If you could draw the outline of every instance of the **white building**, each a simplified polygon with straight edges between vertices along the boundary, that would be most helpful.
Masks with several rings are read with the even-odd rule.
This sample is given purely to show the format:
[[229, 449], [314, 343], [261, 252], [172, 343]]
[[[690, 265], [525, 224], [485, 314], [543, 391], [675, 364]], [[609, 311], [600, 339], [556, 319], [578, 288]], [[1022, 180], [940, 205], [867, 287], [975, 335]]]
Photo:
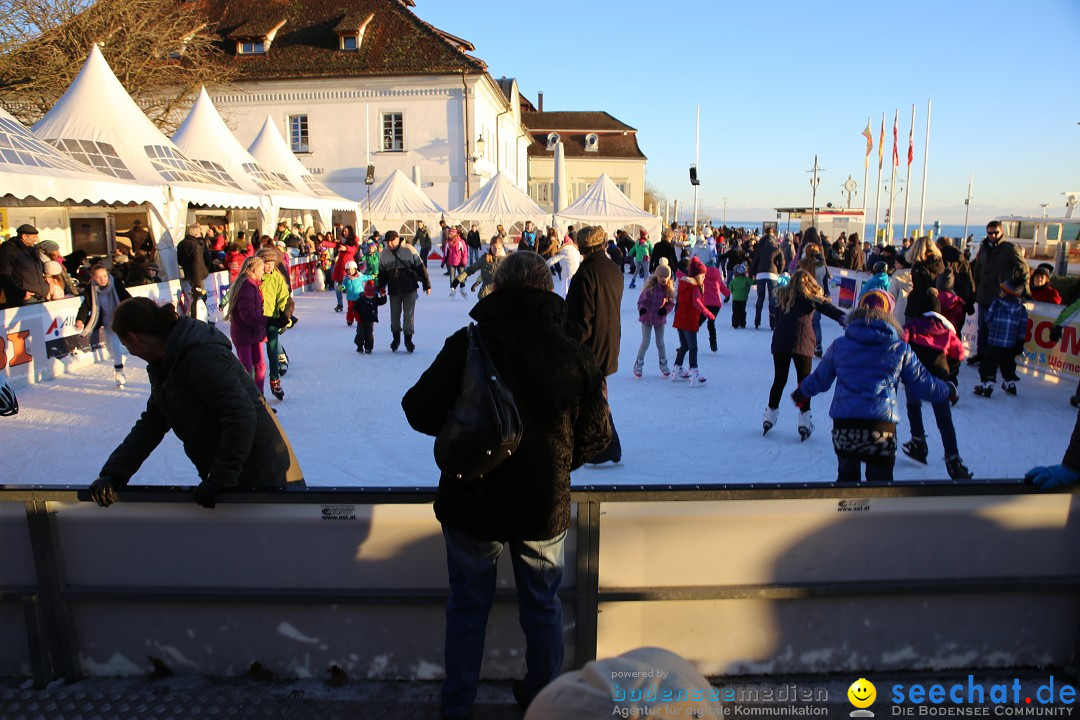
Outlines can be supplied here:
[[432, 199], [444, 208], [453, 208], [501, 169], [524, 191], [527, 187], [527, 147], [532, 141], [521, 121], [519, 94], [514, 80], [494, 81], [483, 61], [471, 55], [472, 44], [424, 23], [413, 13], [414, 0], [296, 0], [287, 4], [258, 0], [208, 0], [208, 16], [228, 61], [239, 65], [239, 78], [227, 88], [210, 89], [212, 99], [241, 142], [250, 143], [270, 113], [297, 156], [316, 178], [344, 197], [362, 200], [370, 164], [377, 183], [398, 169], [419, 181]]

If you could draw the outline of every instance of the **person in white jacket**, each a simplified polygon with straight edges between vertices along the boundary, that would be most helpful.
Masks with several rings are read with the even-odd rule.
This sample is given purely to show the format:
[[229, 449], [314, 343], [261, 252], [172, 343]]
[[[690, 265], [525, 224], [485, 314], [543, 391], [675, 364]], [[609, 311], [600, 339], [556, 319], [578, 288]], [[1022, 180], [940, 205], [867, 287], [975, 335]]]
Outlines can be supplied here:
[[568, 235], [564, 238], [560, 251], [546, 261], [549, 268], [561, 262], [561, 295], [565, 297], [567, 293], [571, 279], [578, 269], [581, 262], [581, 255], [574, 241]]

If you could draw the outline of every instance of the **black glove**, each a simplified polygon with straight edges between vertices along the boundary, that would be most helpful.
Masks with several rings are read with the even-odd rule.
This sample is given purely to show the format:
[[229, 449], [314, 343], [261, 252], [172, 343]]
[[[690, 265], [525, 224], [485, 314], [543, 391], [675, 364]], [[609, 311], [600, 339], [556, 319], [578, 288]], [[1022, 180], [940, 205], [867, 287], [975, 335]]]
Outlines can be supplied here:
[[283, 315], [278, 315], [280, 316], [270, 318], [268, 323], [279, 328], [283, 328], [289, 326], [289, 318]]
[[1049, 337], [1052, 342], [1056, 343], [1060, 341], [1063, 335], [1063, 327], [1059, 325], [1054, 325], [1051, 329], [1049, 333]]
[[966, 315], [974, 315], [976, 310], [975, 303], [970, 303], [965, 307], [965, 311]]
[[662, 308], [657, 311], [657, 315], [661, 317], [665, 316], [668, 312], [666, 308]]
[[799, 408], [799, 410], [804, 412], [809, 408], [810, 402], [810, 398], [803, 393], [799, 387], [797, 387], [790, 396], [795, 405]]
[[118, 500], [117, 493], [117, 484], [112, 479], [103, 477], [98, 477], [91, 485], [89, 489], [92, 498], [100, 507], [107, 507]]
[[1016, 344], [1013, 349], [1013, 355], [1016, 356], [1023, 354], [1024, 350], [1024, 342], [1022, 338], [1016, 342]]
[[207, 481], [202, 481], [194, 490], [194, 497], [196, 502], [201, 506], [208, 509], [214, 509], [219, 491], [219, 487]]
[[949, 387], [950, 392], [949, 396], [949, 400], [951, 405], [955, 406], [959, 399], [957, 388], [957, 385], [952, 380], [945, 382]]
[[639, 316], [643, 316], [646, 314], [647, 310], [646, 308], [639, 308]]

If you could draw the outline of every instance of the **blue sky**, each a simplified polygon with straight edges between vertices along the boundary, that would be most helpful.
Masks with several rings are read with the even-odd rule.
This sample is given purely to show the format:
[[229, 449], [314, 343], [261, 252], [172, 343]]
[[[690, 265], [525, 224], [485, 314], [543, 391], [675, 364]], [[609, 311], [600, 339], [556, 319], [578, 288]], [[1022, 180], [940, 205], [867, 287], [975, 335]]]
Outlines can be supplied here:
[[[688, 209], [693, 197], [687, 169], [694, 160], [695, 106], [701, 105], [700, 200], [704, 214], [719, 218], [725, 196], [729, 221], [775, 218], [770, 208], [811, 204], [809, 170], [817, 153], [823, 172], [817, 202], [847, 204], [841, 186], [850, 174], [860, 186], [854, 207], [862, 195], [865, 142], [860, 134], [871, 116], [876, 146], [883, 111], [887, 114], [884, 179], [888, 179], [893, 113], [899, 109], [900, 179], [904, 179], [911, 106], [916, 104], [915, 159], [911, 171], [913, 224], [917, 222], [922, 173], [927, 99], [933, 100], [926, 221], [962, 222], [969, 175], [975, 173], [971, 222], [978, 224], [1000, 213], [1041, 214], [1040, 202], [1063, 214], [1065, 190], [1080, 190], [1080, 0], [860, 2], [670, 2], [551, 0], [539, 4], [508, 0], [417, 0], [416, 14], [437, 27], [471, 41], [493, 75], [516, 77], [523, 93], [532, 100], [543, 90], [546, 110], [604, 110], [639, 130], [639, 145], [648, 157], [647, 181]], [[869, 208], [873, 214], [877, 148], [871, 159]], [[898, 219], [904, 206], [902, 193], [896, 201]]]

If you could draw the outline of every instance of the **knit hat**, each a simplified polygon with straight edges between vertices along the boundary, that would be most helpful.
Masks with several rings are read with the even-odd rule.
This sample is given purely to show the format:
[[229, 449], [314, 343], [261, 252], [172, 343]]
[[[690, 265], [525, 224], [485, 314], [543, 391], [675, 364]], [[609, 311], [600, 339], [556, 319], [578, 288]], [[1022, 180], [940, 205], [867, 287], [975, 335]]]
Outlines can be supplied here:
[[876, 261], [872, 267], [872, 272], [875, 274], [879, 274], [887, 272], [887, 264], [883, 261]]
[[42, 252], [47, 254], [51, 252], [55, 252], [59, 251], [59, 244], [54, 241], [46, 240], [39, 243], [38, 246]]
[[887, 313], [891, 314], [895, 306], [895, 299], [892, 294], [886, 291], [878, 289], [872, 289], [864, 294], [859, 301], [859, 308], [874, 308], [883, 310]]
[[62, 275], [63, 269], [60, 263], [56, 261], [49, 261], [44, 264], [45, 275], [50, 277], [53, 276]]
[[744, 263], [740, 263], [735, 266], [734, 271], [736, 275], [744, 275], [748, 269]]
[[345, 263], [345, 268], [347, 271], [350, 270], [357, 269], [358, 265], [354, 260], [350, 260]]
[[706, 267], [699, 257], [695, 256], [691, 259], [689, 266], [689, 275], [694, 276], [702, 275], [706, 273]]
[[1032, 274], [1035, 275], [1044, 275], [1050, 277], [1053, 273], [1053, 266], [1048, 263], [1040, 263], [1034, 270]]
[[657, 279], [659, 281], [667, 281], [671, 276], [671, 269], [667, 258], [660, 258], [657, 266], [653, 274]]
[[1008, 280], [1000, 283], [1000, 289], [1003, 294], [1011, 297], [1018, 298], [1022, 293], [1024, 287], [1022, 281], [1012, 280]]
[[363, 290], [364, 295], [369, 298], [373, 298], [375, 296], [376, 292], [375, 284], [373, 280], [369, 280], [365, 282]]

